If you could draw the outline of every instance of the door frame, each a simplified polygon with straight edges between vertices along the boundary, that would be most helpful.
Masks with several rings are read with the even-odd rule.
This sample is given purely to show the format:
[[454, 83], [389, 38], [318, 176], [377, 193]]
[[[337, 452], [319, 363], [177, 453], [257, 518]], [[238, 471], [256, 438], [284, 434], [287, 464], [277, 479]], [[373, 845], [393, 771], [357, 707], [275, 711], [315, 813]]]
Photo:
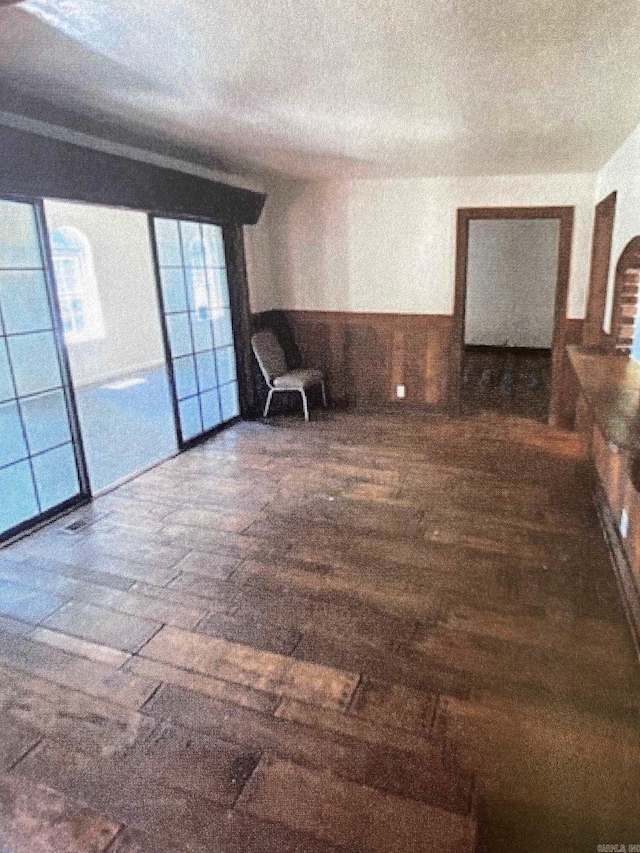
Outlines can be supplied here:
[[44, 199], [40, 198], [34, 201], [36, 212], [36, 221], [43, 254], [45, 276], [53, 320], [53, 326], [63, 380], [64, 395], [66, 400], [75, 455], [81, 497], [88, 502], [92, 496], [88, 468], [71, 368], [68, 348], [64, 335], [64, 330], [54, 268], [50, 237], [44, 204]]
[[595, 206], [589, 284], [583, 339], [584, 345], [597, 346], [604, 344], [608, 336], [603, 329], [610, 269], [612, 242], [615, 219], [617, 193], [613, 191]]
[[63, 515], [71, 510], [91, 502], [91, 493], [85, 452], [81, 433], [75, 392], [71, 375], [68, 351], [65, 338], [55, 279], [48, 227], [42, 198], [14, 193], [0, 193], [0, 199], [29, 205], [33, 208], [38, 242], [43, 266], [43, 273], [48, 303], [52, 321], [52, 329], [56, 347], [56, 353], [61, 379], [61, 387], [65, 402], [78, 482], [78, 493], [70, 498], [4, 531], [0, 531], [0, 548], [28, 533], [34, 531], [54, 519]]
[[241, 390], [242, 376], [239, 360], [239, 348], [236, 330], [237, 326], [233, 298], [229, 281], [230, 275], [228, 244], [228, 230], [224, 225], [212, 219], [183, 215], [179, 216], [148, 213], [147, 218], [156, 287], [156, 294], [165, 359], [168, 375], [178, 450], [182, 452], [205, 442], [213, 436], [242, 419], [242, 411], [236, 416], [187, 439], [183, 438], [176, 381], [169, 337], [162, 286], [158, 244], [154, 224], [156, 219], [165, 219], [215, 225], [222, 229], [222, 233], [230, 303], [229, 307], [233, 332], [233, 345], [235, 358], [239, 400], [239, 406], [241, 407]]
[[547, 207], [521, 207], [459, 208], [457, 212], [455, 284], [451, 365], [451, 403], [455, 408], [460, 405], [463, 364], [468, 264], [469, 224], [472, 220], [489, 220], [556, 219], [559, 224], [559, 237], [552, 345], [552, 367], [551, 396], [549, 408], [549, 424], [556, 425], [561, 421], [563, 387], [563, 369], [565, 362], [565, 348], [567, 340], [567, 305], [573, 234], [574, 206], [551, 206]]

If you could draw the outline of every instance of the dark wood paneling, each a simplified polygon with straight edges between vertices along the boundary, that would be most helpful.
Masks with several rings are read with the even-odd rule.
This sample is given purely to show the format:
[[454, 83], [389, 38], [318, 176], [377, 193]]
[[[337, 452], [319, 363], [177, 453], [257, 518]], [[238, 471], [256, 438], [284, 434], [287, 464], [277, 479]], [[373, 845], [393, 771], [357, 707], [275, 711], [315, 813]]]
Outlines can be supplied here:
[[254, 224], [258, 221], [266, 197], [262, 194], [161, 167], [23, 131], [3, 126], [0, 130], [0, 194], [56, 198], [122, 207], [175, 216], [193, 216], [221, 223]]
[[619, 516], [609, 502], [606, 490], [596, 473], [595, 478], [595, 503], [609, 548], [623, 604], [639, 658], [640, 655], [640, 496], [634, 491], [632, 508], [629, 512], [629, 535], [623, 539], [620, 534], [619, 523]]
[[600, 345], [603, 341], [603, 327], [610, 262], [611, 249], [617, 193], [613, 192], [596, 205], [595, 213], [588, 298], [584, 332], [584, 344], [589, 345]]
[[[456, 327], [455, 318], [449, 315], [421, 315], [314, 311], [272, 310], [252, 316], [252, 329], [273, 328], [283, 346], [290, 366], [317, 366], [327, 374], [330, 396], [334, 403], [373, 408], [395, 404], [407, 407], [444, 407], [456, 400], [458, 376]], [[557, 424], [567, 427], [573, 427], [578, 387], [565, 350], [556, 372], [556, 392], [559, 398]], [[565, 343], [581, 343], [583, 319], [566, 319]], [[400, 401], [395, 395], [398, 383], [406, 385], [406, 398]], [[259, 388], [262, 382], [258, 377], [256, 381]]]
[[552, 385], [549, 422], [554, 425], [566, 425], [566, 405], [565, 401], [567, 377], [570, 373], [566, 359], [565, 348], [568, 342], [568, 321], [566, 316], [574, 215], [574, 207], [524, 207], [462, 208], [458, 210], [457, 224], [453, 349], [450, 384], [454, 404], [460, 399], [460, 382], [463, 358], [467, 279], [469, 221], [479, 219], [557, 219], [560, 226], [552, 351]]
[[[583, 364], [581, 371], [579, 362], [574, 361], [573, 372], [580, 390], [578, 406], [578, 426], [585, 440], [593, 468], [593, 483], [594, 499], [609, 549], [624, 606], [637, 650], [640, 656], [640, 494], [634, 484], [638, 461], [638, 451], [618, 445], [607, 435], [608, 421], [602, 422], [601, 402], [588, 382], [588, 377]], [[615, 412], [616, 390], [616, 376], [611, 376], [610, 388], [611, 409]], [[621, 521], [623, 510], [627, 515], [627, 532], [622, 536]], [[606, 356], [591, 356], [602, 361]]]
[[[289, 363], [320, 367], [327, 375], [330, 397], [335, 402], [360, 407], [377, 407], [392, 404], [421, 407], [440, 407], [447, 404], [450, 396], [450, 370], [453, 317], [445, 315], [394, 314], [288, 310], [267, 312], [254, 316], [254, 328], [273, 327], [287, 351]], [[395, 394], [398, 383], [406, 386], [406, 398], [400, 401]]]
[[640, 365], [634, 360], [619, 354], [605, 353], [588, 348], [568, 347], [568, 354], [582, 392], [591, 409], [591, 413], [605, 440], [621, 449], [629, 450], [634, 454], [640, 453]]

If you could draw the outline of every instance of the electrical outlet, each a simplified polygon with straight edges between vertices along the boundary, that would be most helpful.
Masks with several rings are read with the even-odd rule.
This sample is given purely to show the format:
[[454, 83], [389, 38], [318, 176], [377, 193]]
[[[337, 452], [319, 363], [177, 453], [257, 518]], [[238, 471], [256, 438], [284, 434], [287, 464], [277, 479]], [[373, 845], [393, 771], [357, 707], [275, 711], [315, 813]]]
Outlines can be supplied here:
[[626, 538], [628, 534], [628, 528], [629, 520], [627, 510], [623, 509], [620, 516], [620, 523], [619, 527], [622, 538]]
[[404, 399], [406, 395], [406, 388], [404, 384], [398, 384], [396, 388], [397, 398], [402, 399]]

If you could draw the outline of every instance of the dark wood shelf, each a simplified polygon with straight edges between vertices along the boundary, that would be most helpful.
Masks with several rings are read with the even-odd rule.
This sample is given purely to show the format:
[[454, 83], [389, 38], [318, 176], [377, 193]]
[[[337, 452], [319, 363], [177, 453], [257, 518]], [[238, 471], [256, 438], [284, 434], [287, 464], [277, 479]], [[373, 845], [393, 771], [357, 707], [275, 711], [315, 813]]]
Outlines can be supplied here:
[[608, 353], [596, 348], [590, 348], [572, 345], [567, 347], [567, 352], [581, 389], [591, 408], [594, 419], [600, 429], [605, 440], [614, 444], [619, 448], [634, 451], [640, 451], [640, 364], [626, 356]]

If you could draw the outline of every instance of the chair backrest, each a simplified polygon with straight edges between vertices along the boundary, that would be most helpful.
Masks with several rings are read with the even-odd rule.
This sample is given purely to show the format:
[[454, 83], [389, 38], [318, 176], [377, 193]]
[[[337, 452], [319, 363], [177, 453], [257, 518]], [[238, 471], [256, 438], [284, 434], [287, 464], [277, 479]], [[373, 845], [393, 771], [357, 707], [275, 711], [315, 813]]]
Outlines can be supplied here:
[[274, 379], [287, 373], [288, 369], [284, 352], [274, 333], [269, 330], [265, 330], [253, 334], [251, 340], [252, 348], [260, 368], [267, 383], [271, 384]]

